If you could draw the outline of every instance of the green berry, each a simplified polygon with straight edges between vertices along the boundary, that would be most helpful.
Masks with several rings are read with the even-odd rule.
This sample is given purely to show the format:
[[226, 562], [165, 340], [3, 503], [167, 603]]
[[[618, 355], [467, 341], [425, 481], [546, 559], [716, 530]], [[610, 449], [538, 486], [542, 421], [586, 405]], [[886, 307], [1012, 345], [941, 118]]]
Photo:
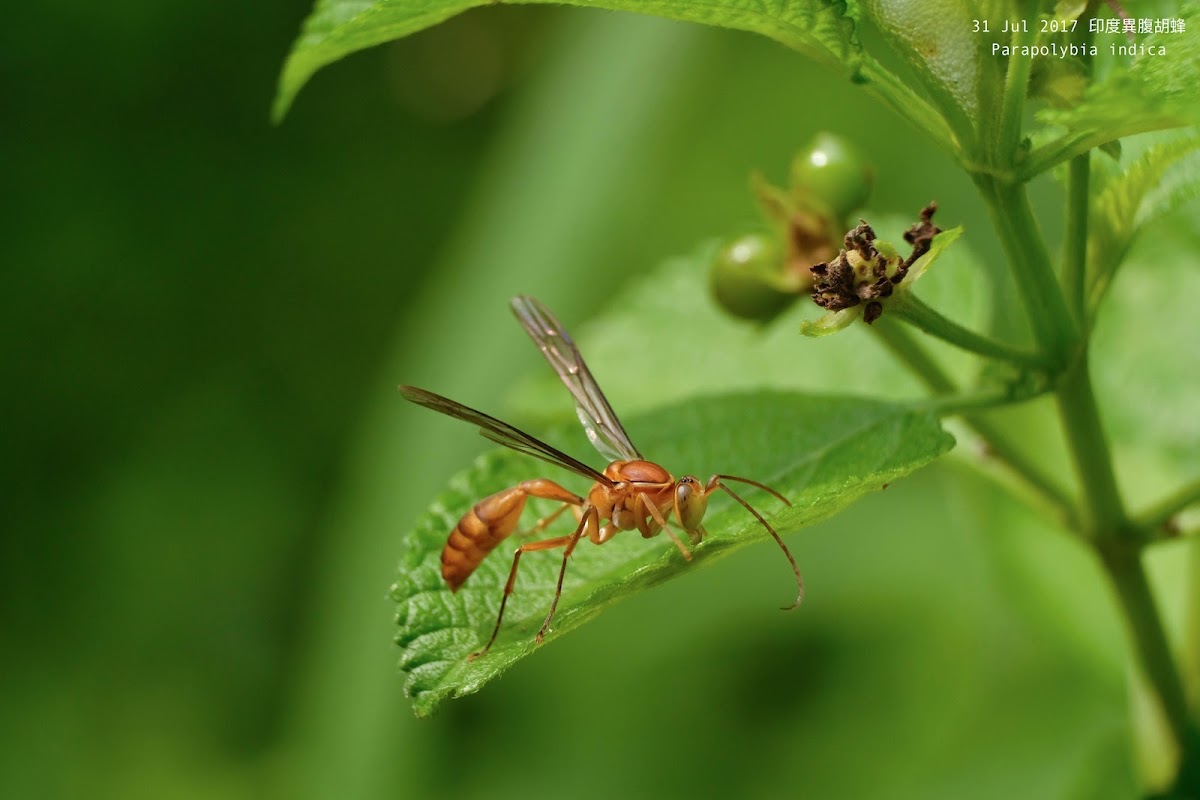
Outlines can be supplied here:
[[710, 272], [710, 286], [716, 301], [728, 312], [743, 319], [767, 321], [781, 313], [797, 298], [797, 287], [790, 286], [784, 275], [784, 257], [780, 248], [770, 236], [759, 232], [739, 237], [728, 242], [718, 250], [712, 262]]
[[826, 212], [839, 223], [844, 222], [852, 212], [862, 207], [869, 197], [873, 175], [851, 144], [840, 137], [827, 132], [817, 134], [807, 148], [796, 154], [791, 165], [791, 190], [798, 204]]

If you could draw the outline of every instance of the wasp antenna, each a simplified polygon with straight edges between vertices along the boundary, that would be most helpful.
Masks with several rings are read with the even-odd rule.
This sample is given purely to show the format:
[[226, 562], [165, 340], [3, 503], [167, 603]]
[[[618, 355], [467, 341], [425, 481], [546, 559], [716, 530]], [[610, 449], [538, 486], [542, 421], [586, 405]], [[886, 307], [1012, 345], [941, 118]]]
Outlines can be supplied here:
[[776, 490], [762, 483], [748, 478], [731, 475], [722, 474], [718, 474], [718, 478], [726, 480], [733, 480], [748, 484], [764, 490], [783, 502], [790, 507], [792, 504], [786, 497]]
[[[732, 497], [755, 517], [768, 531], [775, 540], [786, 556], [795, 574], [798, 593], [795, 602], [789, 607], [780, 607], [786, 611], [793, 610], [799, 606], [803, 599], [804, 587], [800, 571], [791, 553], [781, 538], [765, 518], [736, 493], [722, 482], [717, 485]], [[729, 478], [735, 480], [743, 480], [772, 492], [769, 488], [750, 480], [721, 475], [720, 478]]]

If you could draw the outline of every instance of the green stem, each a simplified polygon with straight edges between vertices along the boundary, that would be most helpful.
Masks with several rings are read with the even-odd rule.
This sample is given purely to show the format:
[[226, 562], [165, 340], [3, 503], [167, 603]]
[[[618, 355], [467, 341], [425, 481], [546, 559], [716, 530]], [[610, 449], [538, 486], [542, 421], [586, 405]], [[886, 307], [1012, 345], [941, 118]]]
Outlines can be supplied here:
[[919, 342], [902, 326], [884, 317], [870, 327], [879, 337], [883, 344], [907, 366], [926, 386], [933, 394], [948, 394], [957, 391], [955, 384]]
[[1200, 731], [1189, 715], [1185, 688], [1172, 656], [1158, 610], [1141, 559], [1139, 549], [1124, 542], [1111, 542], [1108, 546], [1100, 547], [1100, 553], [1115, 590], [1133, 639], [1137, 657], [1179, 749], [1180, 763], [1175, 785], [1181, 792], [1179, 797], [1191, 797], [1200, 783]]
[[[1041, 466], [1007, 438], [1001, 429], [984, 416], [977, 413], [964, 414], [963, 419], [985, 442], [989, 459], [1002, 467], [1008, 478], [1001, 481], [1022, 497], [1034, 508], [1045, 511], [1069, 529], [1077, 528], [1076, 513], [1070, 499], [1054, 481], [1042, 471]], [[886, 347], [902, 361], [934, 394], [945, 395], [954, 393], [957, 389], [952, 380], [905, 327], [884, 317], [871, 327]]]
[[[989, 169], [972, 171], [972, 177], [984, 197], [1006, 255], [1039, 352], [1057, 381], [1056, 402], [1083, 500], [1078, 529], [1092, 541], [1107, 568], [1129, 628], [1139, 664], [1165, 717], [1181, 758], [1176, 784], [1187, 797], [1200, 781], [1200, 735], [1189, 717], [1186, 693], [1164, 631], [1140, 557], [1141, 532], [1129, 522], [1113, 472], [1111, 455], [1092, 389], [1083, 321], [1087, 226], [1088, 163], [1082, 159], [1072, 165], [1063, 290], [1057, 279], [1046, 244], [1034, 217], [1023, 183], [1003, 178], [1021, 160], [1021, 126], [1032, 60], [1012, 57], [1008, 64], [1001, 107], [993, 132], [980, 155]], [[1049, 160], [1079, 156], [1091, 148], [1077, 149], [1088, 134], [1079, 139], [1065, 139], [1032, 154], [1021, 173], [1023, 180], [1047, 167]], [[1018, 46], [1029, 42], [1031, 34], [1015, 33], [1011, 43]]]
[[1001, 342], [976, 333], [952, 321], [926, 304], [910, 292], [904, 292], [893, 297], [888, 306], [888, 311], [925, 332], [962, 349], [991, 358], [1007, 361], [1019, 367], [1044, 371], [1049, 365], [1041, 355], [1019, 350]]
[[1088, 222], [1090, 172], [1090, 153], [1085, 153], [1073, 158], [1069, 165], [1067, 211], [1064, 240], [1063, 267], [1062, 282], [1067, 302], [1081, 328], [1085, 326], [1086, 312], [1086, 289]]
[[1086, 346], [1078, 343], [1075, 325], [1051, 270], [1045, 244], [1033, 220], [1024, 189], [975, 176], [984, 191], [1021, 292], [1036, 337], [1044, 352], [1062, 366], [1056, 396], [1059, 414], [1083, 497], [1082, 531], [1094, 542], [1107, 568], [1131, 632], [1138, 662], [1169, 724], [1170, 731], [1181, 755], [1178, 785], [1191, 787], [1200, 779], [1200, 736], [1190, 721], [1185, 691], [1170, 651], [1140, 558], [1139, 531], [1129, 523], [1115, 480], [1107, 439], [1102, 427], [1091, 384]]
[[976, 174], [975, 179], [985, 199], [1003, 246], [1036, 341], [1040, 350], [1054, 371], [1065, 369], [1076, 346], [1078, 335], [1074, 321], [1055, 276], [1044, 240], [1034, 218], [1023, 186], [998, 181], [990, 177]]
[[[1185, 701], [1189, 698], [1185, 694], [1191, 689], [1190, 699], [1194, 702], [1200, 701], [1200, 543], [1193, 542], [1190, 547], [1188, 585], [1185, 591], [1185, 608], [1183, 648], [1179, 659], [1183, 669]], [[1180, 766], [1173, 789], [1178, 797], [1200, 797], [1200, 723], [1196, 722], [1200, 708], [1191, 706], [1192, 715], [1180, 759]]]
[[966, 393], [956, 393], [941, 395], [927, 402], [924, 406], [941, 416], [965, 416], [977, 412], [992, 410], [1002, 407], [1009, 406], [1032, 399], [1037, 396], [1039, 392], [1025, 393], [1015, 393], [1010, 387], [999, 387], [988, 390]]
[[923, 133], [941, 150], [952, 155], [961, 163], [964, 155], [958, 139], [941, 114], [890, 70], [880, 65], [870, 57], [866, 57], [859, 71], [865, 90]]
[[1181, 487], [1167, 497], [1148, 508], [1135, 518], [1135, 525], [1143, 531], [1153, 536], [1166, 530], [1175, 516], [1191, 506], [1200, 503], [1200, 480], [1196, 480]]
[[1083, 495], [1084, 512], [1082, 521], [1085, 533], [1097, 541], [1130, 536], [1134, 532], [1128, 521], [1115, 478], [1107, 438], [1102, 427], [1091, 384], [1086, 350], [1062, 376], [1056, 396], [1060, 416]]
[[1187, 119], [1158, 117], [1140, 118], [1133, 117], [1129, 121], [1116, 126], [1065, 135], [1037, 148], [1019, 166], [1018, 175], [1020, 182], [1026, 182], [1060, 164], [1111, 142], [1141, 133], [1184, 126], [1190, 124]]
[[976, 414], [970, 414], [964, 418], [986, 443], [989, 457], [1006, 466], [1011, 474], [1017, 477], [1028, 495], [1034, 500], [1031, 504], [1047, 512], [1067, 530], [1078, 530], [1078, 513], [1071, 499], [1050, 476], [1045, 473], [1038, 462], [1008, 439], [997, 426], [987, 419]]
[[[1071, 160], [1068, 175], [1068, 195], [1064, 242], [1062, 282], [1068, 305], [1071, 309], [1081, 330], [1087, 330], [1086, 296], [1090, 174], [1090, 150], [1078, 155]], [[1089, 27], [1082, 34], [1081, 42], [1085, 54], [1080, 59], [1086, 75], [1090, 78], [1092, 71], [1092, 58], [1087, 53], [1094, 37]]]
[[[990, 148], [992, 165], [1007, 165], [1013, 163], [1020, 144], [1025, 103], [1033, 60], [1029, 58], [1011, 57], [1008, 63], [999, 124], [995, 129]], [[1034, 26], [1025, 26], [1032, 30], [1014, 32], [1009, 44], [1016, 48], [1031, 44], [1037, 36]]]

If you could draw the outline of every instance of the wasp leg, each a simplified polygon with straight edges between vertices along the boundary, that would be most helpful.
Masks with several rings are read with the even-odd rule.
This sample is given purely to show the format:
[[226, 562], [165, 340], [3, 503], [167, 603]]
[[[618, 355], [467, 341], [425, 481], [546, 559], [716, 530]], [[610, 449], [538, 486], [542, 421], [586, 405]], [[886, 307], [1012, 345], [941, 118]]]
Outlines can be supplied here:
[[583, 512], [580, 522], [575, 532], [570, 536], [565, 549], [556, 587], [556, 591], [547, 617], [536, 637], [538, 644], [542, 641], [549, 628], [562, 592], [563, 582], [569, 558], [580, 539], [586, 533], [589, 538], [594, 538], [594, 531], [599, 527], [599, 516], [595, 507], [589, 505]]
[[515, 535], [521, 537], [534, 535], [543, 531], [568, 509], [572, 509], [576, 513], [577, 521], [580, 513], [580, 508], [569, 503], [564, 502], [564, 504], [550, 514], [540, 519], [532, 526], [526, 530], [517, 532]]
[[[684, 558], [689, 561], [692, 559], [692, 554], [685, 544], [680, 540], [670, 528], [664, 515], [653, 503], [645, 499], [645, 495], [639, 495], [635, 502], [642, 504], [642, 511], [634, 509], [639, 521], [639, 527], [645, 535], [653, 535], [659, 529], [664, 530], [680, 551]], [[646, 513], [654, 519], [643, 527], [642, 522]]]
[[752, 515], [768, 532], [774, 539], [785, 555], [795, 575], [797, 587], [797, 597], [791, 606], [782, 607], [782, 610], [788, 611], [796, 609], [802, 601], [804, 596], [804, 585], [800, 571], [790, 551], [776, 531], [759, 512], [720, 479], [738, 480], [761, 488], [777, 497], [790, 507], [790, 501], [773, 489], [765, 485], [749, 479], [728, 475], [714, 475], [709, 481], [704, 492], [708, 494], [719, 488], [731, 496]]
[[468, 661], [481, 657], [487, 653], [494, 641], [500, 628], [507, 600], [513, 592], [521, 555], [526, 552], [545, 550], [567, 546], [572, 540], [574, 536], [562, 536], [529, 543], [519, 546], [515, 551], [512, 565], [508, 579], [506, 583], [494, 629], [486, 645], [480, 650], [468, 655]]

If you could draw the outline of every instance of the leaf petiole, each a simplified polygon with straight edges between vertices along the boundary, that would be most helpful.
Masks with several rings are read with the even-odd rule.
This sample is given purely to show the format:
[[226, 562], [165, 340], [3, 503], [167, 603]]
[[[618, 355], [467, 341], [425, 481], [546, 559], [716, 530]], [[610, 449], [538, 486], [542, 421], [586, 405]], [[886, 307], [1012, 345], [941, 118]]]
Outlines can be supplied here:
[[[1045, 512], [1071, 530], [1078, 528], [1078, 514], [1070, 498], [1050, 477], [1042, 472], [1041, 467], [1006, 436], [1004, 431], [977, 410], [963, 413], [963, 420], [979, 435], [986, 447], [987, 459], [977, 463], [978, 468], [1036, 510]], [[957, 391], [955, 384], [908, 330], [903, 326], [884, 317], [872, 328], [886, 347], [895, 355], [936, 395], [949, 395]]]
[[931, 335], [964, 350], [995, 359], [1008, 362], [1020, 368], [1047, 372], [1050, 368], [1049, 362], [1040, 354], [1023, 351], [977, 333], [954, 322], [926, 304], [910, 292], [895, 295], [888, 305], [888, 311], [898, 318]]
[[965, 155], [958, 139], [941, 114], [890, 70], [882, 66], [864, 51], [863, 60], [857, 78], [862, 81], [863, 88], [928, 137], [939, 149], [952, 155], [962, 165]]
[[983, 411], [1027, 401], [1045, 393], [1046, 388], [1029, 390], [1013, 385], [1005, 385], [973, 392], [965, 392], [945, 395], [932, 398], [920, 404], [921, 408], [929, 410], [943, 417], [949, 416], [968, 415], [973, 412]]
[[[1009, 60], [1003, 92], [999, 123], [994, 130], [993, 139], [985, 145], [990, 153], [992, 163], [996, 165], [1007, 165], [1013, 163], [1015, 154], [1020, 146], [1022, 123], [1033, 59], [1014, 57]], [[1024, 28], [1013, 33], [1011, 44], [1014, 48], [1031, 44], [1037, 35], [1035, 31]]]
[[1172, 522], [1177, 515], [1194, 505], [1200, 504], [1200, 478], [1183, 486], [1137, 515], [1133, 520], [1134, 525], [1152, 540], [1171, 538], [1179, 535], [1179, 531], [1172, 529]]

